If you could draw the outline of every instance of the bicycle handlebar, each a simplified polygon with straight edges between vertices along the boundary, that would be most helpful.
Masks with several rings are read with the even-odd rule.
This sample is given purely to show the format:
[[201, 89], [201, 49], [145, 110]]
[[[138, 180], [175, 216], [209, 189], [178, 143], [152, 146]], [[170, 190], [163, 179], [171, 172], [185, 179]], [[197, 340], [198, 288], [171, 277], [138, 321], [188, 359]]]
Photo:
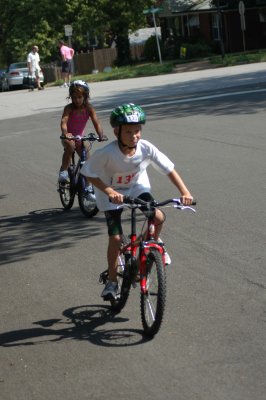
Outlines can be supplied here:
[[99, 142], [104, 141], [108, 141], [108, 139], [105, 135], [102, 139], [94, 133], [90, 133], [86, 136], [82, 136], [84, 137], [77, 136], [67, 137], [63, 135], [60, 136], [60, 139], [65, 140], [82, 141], [88, 141], [92, 142], [97, 141]]
[[[141, 206], [145, 206], [149, 208], [157, 208], [165, 206], [168, 204], [174, 204], [173, 207], [180, 209], [189, 209], [195, 212], [195, 209], [190, 206], [184, 205], [181, 200], [181, 198], [177, 198], [169, 199], [166, 200], [161, 202], [157, 202], [156, 200], [148, 201], [149, 202], [139, 199], [141, 198], [135, 198], [128, 196], [124, 196], [123, 202], [125, 204], [133, 206], [134, 205], [138, 208]], [[196, 205], [196, 201], [193, 201], [191, 205]]]

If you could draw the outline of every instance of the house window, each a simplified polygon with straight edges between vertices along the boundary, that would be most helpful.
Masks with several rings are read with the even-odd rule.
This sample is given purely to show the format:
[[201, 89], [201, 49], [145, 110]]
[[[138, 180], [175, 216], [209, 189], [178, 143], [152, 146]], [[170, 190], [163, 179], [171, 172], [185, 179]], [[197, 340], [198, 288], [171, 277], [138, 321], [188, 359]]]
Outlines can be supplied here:
[[196, 15], [190, 16], [188, 18], [188, 26], [191, 27], [195, 27], [199, 28], [200, 25], [199, 20], [199, 16], [197, 13]]
[[259, 13], [259, 19], [261, 23], [266, 23], [266, 12], [263, 12], [263, 11]]
[[212, 30], [213, 40], [220, 40], [219, 22], [219, 16], [216, 14], [212, 14]]

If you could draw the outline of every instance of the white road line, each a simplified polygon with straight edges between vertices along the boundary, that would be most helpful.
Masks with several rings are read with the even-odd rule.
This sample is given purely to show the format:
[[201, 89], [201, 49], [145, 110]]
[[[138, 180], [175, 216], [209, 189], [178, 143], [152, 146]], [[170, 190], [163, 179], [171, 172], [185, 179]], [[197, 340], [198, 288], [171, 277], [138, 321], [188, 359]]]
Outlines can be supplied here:
[[[194, 102], [200, 101], [204, 101], [217, 98], [229, 97], [234, 96], [246, 94], [261, 93], [266, 92], [266, 89], [259, 89], [255, 90], [249, 90], [233, 92], [203, 96], [195, 97], [182, 98], [182, 99], [169, 100], [153, 103], [149, 103], [142, 106], [146, 108], [149, 107], [158, 106], [170, 104], [176, 104]], [[102, 110], [100, 110], [96, 113], [103, 112], [109, 112], [113, 109], [106, 109]]]

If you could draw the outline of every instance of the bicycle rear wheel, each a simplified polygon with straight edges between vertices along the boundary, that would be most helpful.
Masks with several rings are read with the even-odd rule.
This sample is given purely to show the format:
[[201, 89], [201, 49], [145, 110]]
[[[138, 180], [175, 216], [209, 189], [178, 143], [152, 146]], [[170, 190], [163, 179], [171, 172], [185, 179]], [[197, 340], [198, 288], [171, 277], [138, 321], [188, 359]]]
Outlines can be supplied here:
[[90, 193], [86, 192], [85, 189], [87, 185], [86, 180], [84, 176], [80, 176], [79, 178], [78, 191], [78, 200], [80, 209], [84, 215], [88, 218], [91, 218], [96, 215], [99, 211], [97, 207], [95, 198], [92, 198]]
[[74, 203], [75, 195], [75, 188], [73, 172], [72, 172], [74, 168], [73, 166], [72, 168], [68, 170], [69, 174], [70, 181], [66, 183], [59, 183], [58, 190], [61, 202], [63, 206], [66, 210], [71, 209]]
[[147, 264], [146, 281], [147, 279], [146, 289], [146, 293], [141, 293], [141, 317], [144, 330], [144, 333], [148, 336], [152, 337], [159, 331], [163, 318], [164, 311], [165, 307], [166, 293], [166, 277], [165, 270], [162, 257], [160, 253], [157, 249], [152, 249], [148, 257]]

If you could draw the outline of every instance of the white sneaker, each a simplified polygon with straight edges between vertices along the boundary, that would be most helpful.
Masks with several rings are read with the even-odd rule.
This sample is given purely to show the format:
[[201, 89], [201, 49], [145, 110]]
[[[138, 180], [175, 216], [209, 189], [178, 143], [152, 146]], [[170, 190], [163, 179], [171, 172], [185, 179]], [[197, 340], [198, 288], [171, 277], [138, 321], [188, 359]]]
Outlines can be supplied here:
[[105, 298], [106, 300], [113, 299], [111, 298], [115, 299], [117, 295], [118, 287], [118, 286], [117, 282], [108, 281], [101, 295], [101, 297]]
[[68, 171], [64, 170], [63, 171], [59, 171], [59, 175], [58, 180], [59, 183], [67, 183], [69, 182], [69, 178]]
[[95, 202], [96, 200], [96, 199], [93, 188], [91, 185], [89, 185], [85, 188], [86, 198], [89, 201]]
[[158, 243], [159, 243], [163, 244], [164, 252], [165, 265], [170, 265], [171, 263], [171, 259], [167, 251], [163, 242], [161, 238], [158, 238]]
[[65, 83], [59, 87], [64, 88], [68, 87], [67, 83]]
[[164, 256], [165, 258], [165, 265], [170, 265], [171, 263], [171, 259], [167, 251], [165, 250]]

